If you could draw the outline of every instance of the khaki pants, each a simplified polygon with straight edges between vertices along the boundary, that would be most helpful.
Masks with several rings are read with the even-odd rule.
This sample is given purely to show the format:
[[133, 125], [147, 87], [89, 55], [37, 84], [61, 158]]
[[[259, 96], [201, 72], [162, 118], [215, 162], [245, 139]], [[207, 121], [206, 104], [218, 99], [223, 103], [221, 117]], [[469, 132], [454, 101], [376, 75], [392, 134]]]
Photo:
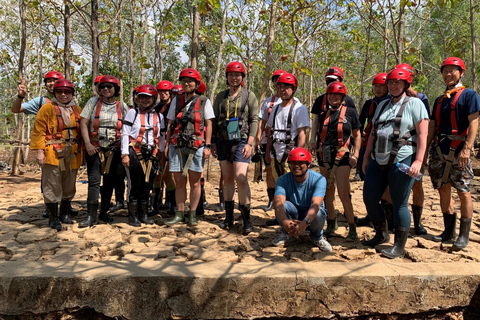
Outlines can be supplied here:
[[[42, 174], [41, 181], [43, 189], [44, 203], [58, 203], [62, 200], [70, 200], [74, 197], [76, 190], [76, 183], [77, 169], [70, 169], [71, 159], [65, 160], [66, 170], [67, 171], [61, 172], [59, 166], [49, 165], [51, 164], [45, 164], [42, 169]], [[71, 154], [71, 147], [66, 146], [64, 150], [64, 154]]]

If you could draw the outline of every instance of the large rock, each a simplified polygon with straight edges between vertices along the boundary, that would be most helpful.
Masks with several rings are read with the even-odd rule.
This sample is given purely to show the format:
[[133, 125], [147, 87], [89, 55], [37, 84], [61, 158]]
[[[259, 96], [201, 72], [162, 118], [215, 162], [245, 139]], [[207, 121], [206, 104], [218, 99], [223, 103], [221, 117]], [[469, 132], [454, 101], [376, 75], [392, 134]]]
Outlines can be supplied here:
[[128, 261], [89, 262], [85, 261], [68, 262], [50, 261], [42, 263], [36, 262], [0, 262], [0, 315], [40, 314], [74, 308], [92, 308], [107, 316], [143, 320], [177, 318], [242, 319], [264, 317], [350, 317], [359, 315], [400, 313], [405, 314], [468, 305], [479, 298], [480, 268], [479, 263], [470, 263], [467, 269], [464, 263], [371, 263], [299, 262], [277, 263], [211, 263], [159, 261], [141, 262], [140, 256]]

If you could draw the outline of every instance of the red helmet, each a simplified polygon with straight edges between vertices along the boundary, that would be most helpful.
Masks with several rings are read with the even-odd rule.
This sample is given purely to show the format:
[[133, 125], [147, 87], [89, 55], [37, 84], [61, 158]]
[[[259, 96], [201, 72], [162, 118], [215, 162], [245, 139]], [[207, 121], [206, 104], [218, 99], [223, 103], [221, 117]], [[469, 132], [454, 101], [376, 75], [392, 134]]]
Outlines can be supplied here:
[[184, 69], [180, 72], [179, 79], [180, 80], [185, 77], [193, 78], [194, 79], [198, 82], [201, 81], [201, 77], [198, 71], [192, 68], [187, 68], [185, 69]]
[[96, 86], [100, 81], [100, 80], [103, 76], [104, 75], [100, 75], [96, 77], [94, 83]]
[[287, 73], [286, 72], [281, 75], [280, 76], [277, 81], [277, 84], [282, 83], [289, 84], [294, 86], [294, 90], [298, 87], [298, 83], [296, 78], [293, 74]]
[[288, 155], [288, 162], [295, 161], [306, 161], [309, 165], [311, 162], [311, 158], [310, 154], [308, 150], [304, 148], [294, 148]]
[[59, 80], [62, 79], [64, 79], [64, 77], [60, 72], [54, 71], [50, 71], [46, 73], [44, 77], [44, 81], [51, 78]]
[[172, 88], [172, 92], [179, 95], [185, 94], [184, 93], [183, 89], [181, 85], [174, 85]]
[[450, 57], [446, 59], [445, 59], [442, 64], [441, 67], [441, 71], [442, 71], [444, 66], [451, 65], [459, 67], [462, 71], [465, 71], [465, 65], [463, 60], [459, 58], [455, 57]]
[[75, 92], [75, 88], [72, 82], [68, 80], [64, 79], [58, 79], [54, 84], [54, 92], [58, 89], [69, 89], [73, 91], [74, 94]]
[[411, 73], [403, 69], [399, 69], [395, 68], [396, 69], [392, 69], [387, 75], [387, 79], [386, 77], [387, 82], [390, 80], [404, 80], [408, 83], [410, 84], [412, 81], [411, 77]]
[[275, 71], [274, 71], [271, 78], [273, 82], [273, 78], [275, 77], [278, 77], [285, 73], [287, 73], [286, 71], [279, 69]]
[[173, 85], [170, 81], [166, 80], [161, 80], [157, 85], [157, 90], [172, 90], [173, 86]]
[[341, 79], [339, 80], [342, 81], [343, 81], [344, 77], [343, 70], [337, 67], [330, 67], [327, 71], [325, 75], [326, 78], [330, 76], [335, 76]]
[[326, 92], [329, 93], [338, 93], [342, 94], [347, 95], [347, 89], [345, 85], [341, 82], [338, 81], [334, 81], [328, 85]]
[[387, 73], [379, 73], [374, 77], [372, 81], [372, 85], [379, 84], [386, 84]]
[[141, 86], [142, 85], [137, 85], [133, 91], [133, 94], [137, 94], [138, 90]]
[[120, 88], [120, 84], [119, 80], [115, 77], [110, 75], [105, 75], [100, 79], [99, 84], [100, 85], [104, 83], [109, 83], [114, 85]]
[[412, 75], [414, 74], [414, 70], [410, 65], [405, 63], [400, 63], [402, 64], [398, 64], [395, 68], [396, 69], [403, 69], [407, 71]]
[[242, 73], [245, 78], [246, 74], [245, 68], [242, 63], [241, 63], [237, 61], [234, 61], [227, 64], [225, 71], [226, 74], [233, 72], [238, 72]]
[[148, 84], [144, 84], [140, 86], [137, 91], [137, 95], [141, 95], [140, 94], [152, 96], [156, 99], [155, 100], [158, 98], [158, 93], [156, 89], [153, 85]]
[[206, 90], [206, 84], [202, 81], [200, 81], [200, 83], [196, 91], [199, 94], [204, 94]]

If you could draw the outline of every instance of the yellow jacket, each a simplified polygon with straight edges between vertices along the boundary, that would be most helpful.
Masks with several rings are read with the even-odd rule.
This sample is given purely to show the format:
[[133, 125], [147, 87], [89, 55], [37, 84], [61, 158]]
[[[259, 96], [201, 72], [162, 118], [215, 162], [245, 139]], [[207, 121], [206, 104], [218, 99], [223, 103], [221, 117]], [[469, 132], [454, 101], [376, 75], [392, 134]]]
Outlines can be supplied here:
[[[36, 117], [31, 137], [30, 150], [45, 150], [45, 163], [48, 164], [58, 166], [59, 162], [57, 154], [53, 145], [47, 145], [47, 143], [50, 139], [46, 135], [51, 135], [54, 140], [56, 135], [58, 126], [57, 117], [54, 105], [52, 103], [48, 103], [41, 107]], [[71, 169], [78, 169], [82, 162], [82, 149], [78, 142], [72, 142], [72, 150], [70, 155], [65, 154], [64, 157], [68, 158], [78, 150], [78, 152], [71, 161]], [[76, 127], [75, 115], [73, 112], [70, 117], [71, 127]], [[80, 133], [76, 129], [72, 129], [72, 138], [80, 137]], [[68, 130], [63, 130], [62, 135], [62, 139], [66, 139], [68, 138], [67, 134]], [[82, 109], [78, 106], [72, 106], [78, 110], [78, 114], [80, 115]], [[62, 146], [62, 151], [65, 145], [63, 141]]]

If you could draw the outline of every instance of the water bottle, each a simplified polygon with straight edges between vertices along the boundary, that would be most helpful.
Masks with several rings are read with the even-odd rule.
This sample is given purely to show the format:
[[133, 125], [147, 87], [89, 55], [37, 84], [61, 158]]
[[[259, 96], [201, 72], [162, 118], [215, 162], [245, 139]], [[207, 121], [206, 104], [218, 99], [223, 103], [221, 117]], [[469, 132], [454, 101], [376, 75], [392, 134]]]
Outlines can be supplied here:
[[[408, 174], [410, 167], [407, 165], [403, 163], [398, 163], [397, 161], [396, 165], [400, 171], [405, 172], [403, 173]], [[422, 177], [423, 175], [420, 171], [419, 174], [413, 179], [420, 180]]]

